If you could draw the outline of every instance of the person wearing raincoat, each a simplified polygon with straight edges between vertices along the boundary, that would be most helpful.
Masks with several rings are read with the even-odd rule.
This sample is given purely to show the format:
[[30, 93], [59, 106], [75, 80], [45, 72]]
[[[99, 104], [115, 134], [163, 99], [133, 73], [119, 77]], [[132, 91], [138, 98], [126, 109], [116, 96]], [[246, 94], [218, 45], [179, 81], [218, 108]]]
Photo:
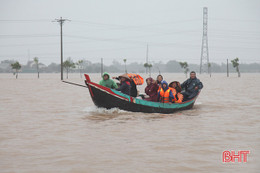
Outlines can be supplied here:
[[111, 78], [110, 80], [110, 75], [106, 72], [104, 73], [103, 73], [102, 77], [103, 79], [99, 82], [99, 86], [100, 85], [113, 89], [117, 89], [118, 87], [116, 83]]

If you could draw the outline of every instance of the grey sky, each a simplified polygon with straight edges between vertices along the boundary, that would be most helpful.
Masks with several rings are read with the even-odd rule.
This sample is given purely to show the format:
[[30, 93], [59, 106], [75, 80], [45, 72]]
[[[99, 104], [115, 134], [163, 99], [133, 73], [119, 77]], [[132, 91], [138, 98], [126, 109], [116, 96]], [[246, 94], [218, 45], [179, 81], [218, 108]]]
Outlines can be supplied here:
[[210, 61], [218, 63], [225, 62], [227, 58], [232, 59], [239, 56], [241, 63], [260, 62], [260, 0], [72, 0], [0, 0], [0, 60], [9, 59], [13, 59], [18, 60], [22, 63], [27, 63], [30, 54], [31, 59], [36, 56], [45, 64], [52, 62], [60, 63], [60, 49], [59, 24], [51, 21], [61, 16], [72, 21], [64, 23], [64, 58], [70, 57], [75, 60], [84, 58], [94, 62], [98, 62], [102, 56], [106, 64], [110, 64], [114, 59], [123, 62], [123, 58], [127, 58], [127, 62], [144, 62], [146, 55], [146, 45], [149, 44], [149, 57], [152, 62], [175, 60], [199, 64], [200, 60], [202, 36], [202, 13], [203, 7], [208, 7], [209, 18], [208, 25], [208, 36]]

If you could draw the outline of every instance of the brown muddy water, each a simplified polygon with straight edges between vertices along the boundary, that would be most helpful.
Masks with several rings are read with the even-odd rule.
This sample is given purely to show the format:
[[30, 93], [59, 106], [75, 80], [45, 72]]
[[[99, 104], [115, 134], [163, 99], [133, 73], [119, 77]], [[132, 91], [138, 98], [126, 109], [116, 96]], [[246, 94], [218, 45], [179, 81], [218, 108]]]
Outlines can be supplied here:
[[[222, 74], [215, 74], [210, 78], [206, 75], [197, 75], [203, 83], [204, 87], [193, 109], [167, 115], [158, 114], [133, 113], [116, 109], [108, 110], [96, 108], [91, 99], [87, 88], [79, 87], [63, 83], [59, 80], [60, 74], [40, 74], [40, 79], [36, 78], [36, 74], [19, 74], [17, 81], [12, 74], [0, 74], [0, 173], [18, 172], [25, 173], [48, 172], [76, 172], [98, 173], [102, 172], [121, 173], [139, 172], [143, 173], [160, 172], [168, 173], [173, 172], [259, 172], [260, 168], [260, 81], [260, 74], [242, 74], [242, 78], [237, 78], [236, 74], [231, 74], [229, 78]], [[250, 150], [247, 163], [222, 163], [222, 153], [226, 150]], [[178, 80], [182, 82], [185, 78], [184, 74], [163, 74], [167, 81]], [[70, 81], [85, 84], [78, 74], [70, 74]], [[96, 82], [100, 80], [100, 74], [90, 74], [91, 79]], [[144, 85], [138, 88], [143, 93]]]

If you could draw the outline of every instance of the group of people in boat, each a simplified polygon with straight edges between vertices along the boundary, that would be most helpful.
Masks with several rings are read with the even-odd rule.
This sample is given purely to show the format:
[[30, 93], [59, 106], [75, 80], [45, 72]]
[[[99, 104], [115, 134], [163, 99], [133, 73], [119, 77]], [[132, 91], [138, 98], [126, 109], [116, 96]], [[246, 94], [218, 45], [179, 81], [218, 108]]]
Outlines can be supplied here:
[[[146, 85], [145, 91], [146, 95], [138, 94], [137, 88], [135, 83], [133, 79], [126, 74], [116, 77], [111, 78], [109, 74], [105, 72], [102, 76], [103, 79], [98, 83], [101, 85], [113, 89], [120, 91], [125, 94], [135, 97], [139, 96], [143, 99], [148, 101], [166, 103], [180, 103], [191, 99], [195, 97], [203, 86], [202, 82], [196, 77], [196, 74], [193, 70], [190, 74], [190, 78], [185, 81], [181, 84], [177, 81], [170, 82], [169, 84], [164, 80], [162, 75], [158, 75], [156, 80], [150, 77], [146, 79], [147, 87]], [[116, 79], [120, 81], [120, 84], [118, 84], [112, 79]]]

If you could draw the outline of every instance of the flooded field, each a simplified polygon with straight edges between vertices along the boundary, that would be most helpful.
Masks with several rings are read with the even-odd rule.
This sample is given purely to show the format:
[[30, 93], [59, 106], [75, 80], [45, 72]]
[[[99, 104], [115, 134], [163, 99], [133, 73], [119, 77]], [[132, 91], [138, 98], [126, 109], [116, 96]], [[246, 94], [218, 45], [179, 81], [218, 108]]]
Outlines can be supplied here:
[[[260, 80], [260, 74], [242, 74], [242, 78], [237, 78], [237, 74], [231, 74], [229, 78], [222, 74], [213, 74], [211, 78], [206, 75], [197, 75], [203, 83], [204, 87], [193, 109], [170, 114], [149, 114], [128, 112], [116, 109], [108, 110], [95, 108], [87, 88], [74, 86], [61, 82], [59, 74], [40, 74], [40, 79], [34, 74], [19, 74], [17, 81], [12, 74], [0, 74], [0, 173], [19, 172], [25, 173], [46, 172], [111, 172], [115, 173], [128, 172], [140, 172], [144, 173], [163, 172], [259, 172], [260, 154], [260, 94], [259, 90]], [[222, 163], [222, 153], [226, 150], [250, 150], [247, 163]], [[182, 82], [186, 79], [184, 74], [168, 74], [162, 74], [167, 81], [177, 80]], [[70, 74], [68, 81], [84, 84], [84, 80], [80, 78], [79, 74]], [[89, 74], [92, 80], [98, 82], [101, 74]], [[138, 88], [143, 93], [145, 85]], [[151, 76], [156, 78], [156, 73]]]

